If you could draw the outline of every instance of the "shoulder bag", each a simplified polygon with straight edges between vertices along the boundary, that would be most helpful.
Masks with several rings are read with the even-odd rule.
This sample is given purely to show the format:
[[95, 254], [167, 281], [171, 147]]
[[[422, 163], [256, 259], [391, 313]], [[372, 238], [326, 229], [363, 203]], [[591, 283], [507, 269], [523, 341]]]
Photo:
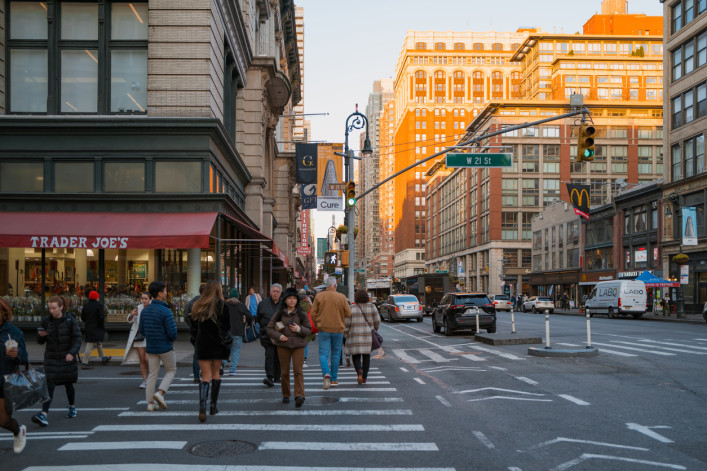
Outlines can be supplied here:
[[382, 337], [370, 324], [365, 314], [359, 305], [357, 306], [361, 312], [367, 324], [371, 329], [372, 343], [371, 347], [371, 351], [381, 348], [383, 341]]
[[6, 406], [9, 410], [14, 411], [27, 408], [38, 402], [43, 402], [49, 399], [49, 396], [46, 377], [44, 373], [34, 369], [27, 361], [24, 371], [18, 371], [4, 376], [3, 390], [5, 398]]

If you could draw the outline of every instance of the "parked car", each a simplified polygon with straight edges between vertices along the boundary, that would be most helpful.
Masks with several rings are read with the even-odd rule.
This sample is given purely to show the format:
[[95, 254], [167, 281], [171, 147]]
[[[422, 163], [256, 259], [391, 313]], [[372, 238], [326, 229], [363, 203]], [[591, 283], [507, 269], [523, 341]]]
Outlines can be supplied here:
[[418, 322], [423, 322], [424, 310], [416, 297], [408, 294], [390, 295], [379, 308], [381, 319], [390, 322], [397, 320], [417, 319]]
[[503, 295], [493, 295], [489, 298], [491, 299], [496, 311], [502, 310], [505, 311], [510, 311], [513, 306], [510, 300], [510, 296], [501, 294]]
[[432, 322], [433, 332], [439, 333], [443, 327], [446, 336], [452, 335], [455, 330], [464, 329], [471, 329], [474, 333], [476, 329], [476, 314], [479, 313], [479, 329], [486, 329], [488, 333], [496, 333], [496, 311], [490, 298], [485, 293], [448, 293], [442, 299], [439, 305], [435, 306], [432, 316]]
[[707, 302], [706, 302], [703, 308], [702, 314], [705, 321], [707, 322]]
[[554, 313], [554, 303], [550, 297], [535, 296], [530, 298], [522, 304], [522, 311], [525, 312], [531, 311], [534, 313], [543, 312], [547, 309], [550, 313]]
[[644, 282], [637, 280], [616, 280], [610, 281], [599, 282], [592, 291], [589, 297], [585, 303], [585, 310], [591, 316], [600, 313], [606, 314], [609, 318], [613, 318], [616, 314], [625, 315], [630, 315], [637, 319], [641, 317], [647, 311], [647, 291]]

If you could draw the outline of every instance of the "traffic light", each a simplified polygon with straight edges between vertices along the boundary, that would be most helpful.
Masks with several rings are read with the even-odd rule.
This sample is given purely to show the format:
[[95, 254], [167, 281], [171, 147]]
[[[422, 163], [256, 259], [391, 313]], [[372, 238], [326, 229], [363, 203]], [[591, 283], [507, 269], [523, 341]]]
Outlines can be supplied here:
[[577, 162], [588, 161], [593, 161], [595, 153], [594, 144], [594, 138], [595, 130], [594, 126], [582, 124], [579, 129], [577, 151]]
[[354, 181], [349, 181], [346, 185], [346, 203], [348, 207], [352, 207], [354, 206], [356, 202], [356, 198], [355, 183]]

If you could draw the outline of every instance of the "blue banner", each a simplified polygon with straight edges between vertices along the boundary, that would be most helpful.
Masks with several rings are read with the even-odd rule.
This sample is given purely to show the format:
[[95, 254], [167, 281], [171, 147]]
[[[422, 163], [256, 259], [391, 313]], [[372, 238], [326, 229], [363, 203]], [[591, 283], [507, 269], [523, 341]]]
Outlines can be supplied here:
[[317, 209], [317, 186], [316, 182], [309, 184], [301, 184], [301, 192], [302, 208], [303, 210], [312, 209]]
[[696, 207], [682, 207], [682, 245], [697, 245], [696, 220]]

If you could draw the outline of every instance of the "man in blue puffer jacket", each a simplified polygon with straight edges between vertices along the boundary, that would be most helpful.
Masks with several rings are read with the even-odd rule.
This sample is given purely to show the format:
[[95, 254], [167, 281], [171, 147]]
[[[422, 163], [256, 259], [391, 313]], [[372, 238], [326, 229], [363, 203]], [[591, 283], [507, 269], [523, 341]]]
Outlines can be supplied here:
[[[155, 281], [149, 284], [148, 290], [153, 300], [141, 313], [138, 330], [143, 334], [146, 340], [146, 351], [148, 359], [148, 375], [146, 389], [147, 411], [154, 411], [158, 406], [163, 409], [167, 408], [164, 397], [176, 373], [176, 355], [172, 344], [177, 338], [177, 329], [173, 314], [166, 303], [167, 295], [167, 289], [165, 284], [159, 281]], [[165, 374], [156, 393], [155, 387], [160, 367], [160, 360], [165, 368]]]

